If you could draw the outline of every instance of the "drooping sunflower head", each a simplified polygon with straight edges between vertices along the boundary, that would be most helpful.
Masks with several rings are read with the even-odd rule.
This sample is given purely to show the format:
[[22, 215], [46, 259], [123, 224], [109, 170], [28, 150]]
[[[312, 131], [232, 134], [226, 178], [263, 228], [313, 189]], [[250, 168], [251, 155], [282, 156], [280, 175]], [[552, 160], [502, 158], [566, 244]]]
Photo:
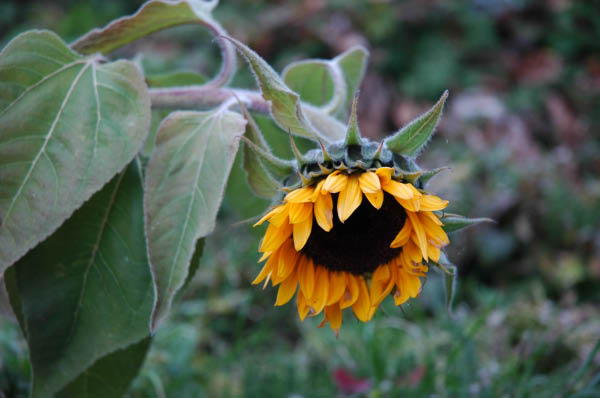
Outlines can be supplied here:
[[[279, 286], [275, 306], [284, 305], [295, 296], [300, 319], [324, 313], [322, 325], [328, 322], [337, 334], [341, 326], [343, 310], [349, 308], [363, 323], [371, 320], [384, 299], [391, 294], [396, 306], [418, 296], [431, 263], [448, 272], [442, 249], [450, 243], [445, 228], [445, 209], [449, 202], [425, 191], [424, 183], [440, 170], [424, 171], [417, 166], [413, 156], [403, 153], [401, 148], [413, 145], [415, 134], [424, 146], [423, 129], [428, 137], [432, 134], [445, 99], [446, 93], [434, 109], [410, 124], [394, 136], [380, 143], [375, 143], [360, 137], [356, 120], [356, 99], [353, 107], [346, 139], [342, 142], [330, 144], [301, 155], [292, 143], [296, 158], [294, 173], [298, 176], [296, 185], [281, 188], [286, 193], [254, 226], [269, 223], [258, 251], [265, 264], [253, 283]], [[454, 214], [450, 219], [453, 226], [458, 225]]]

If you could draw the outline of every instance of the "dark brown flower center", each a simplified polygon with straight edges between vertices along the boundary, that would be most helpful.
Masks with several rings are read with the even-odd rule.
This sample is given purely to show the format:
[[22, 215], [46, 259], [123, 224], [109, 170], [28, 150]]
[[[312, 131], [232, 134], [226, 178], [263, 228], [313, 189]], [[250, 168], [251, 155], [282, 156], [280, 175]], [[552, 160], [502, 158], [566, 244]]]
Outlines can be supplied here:
[[362, 203], [344, 223], [339, 222], [336, 210], [337, 194], [333, 195], [334, 208], [333, 222], [334, 226], [329, 233], [325, 231], [314, 222], [310, 237], [301, 252], [313, 260], [316, 265], [320, 265], [330, 270], [339, 271], [345, 271], [360, 275], [372, 272], [380, 265], [385, 264], [400, 254], [401, 248], [390, 249], [390, 244], [403, 226], [406, 219], [406, 214], [402, 206], [390, 195], [385, 193], [382, 207], [377, 211], [363, 195]]

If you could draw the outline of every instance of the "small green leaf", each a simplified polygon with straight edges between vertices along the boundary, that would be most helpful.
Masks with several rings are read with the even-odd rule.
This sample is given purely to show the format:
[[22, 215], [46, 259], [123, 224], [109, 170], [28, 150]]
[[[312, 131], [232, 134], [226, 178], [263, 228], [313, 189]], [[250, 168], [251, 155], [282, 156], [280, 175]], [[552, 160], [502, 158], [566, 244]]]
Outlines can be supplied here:
[[248, 184], [252, 190], [257, 196], [268, 199], [273, 198], [278, 193], [281, 186], [265, 168], [263, 164], [260, 160], [257, 155], [248, 145], [244, 145], [242, 155], [242, 166], [246, 174], [246, 177]]
[[496, 222], [489, 218], [467, 218], [460, 215], [446, 213], [442, 216], [441, 220], [443, 223], [443, 228], [447, 233], [457, 231], [476, 224], [484, 222]]
[[428, 170], [424, 170], [419, 178], [419, 180], [423, 185], [424, 186], [434, 177], [439, 173], [450, 169], [449, 167], [441, 167], [436, 169]]
[[423, 148], [434, 133], [440, 119], [446, 99], [448, 96], [448, 91], [446, 90], [437, 103], [427, 112], [411, 122], [392, 136], [385, 140], [386, 147], [393, 152], [400, 155], [411, 156], [416, 156]]
[[[318, 107], [320, 111], [333, 115], [346, 122], [350, 105], [364, 75], [368, 53], [365, 48], [358, 46], [348, 50], [331, 60], [315, 59], [302, 60], [288, 65], [282, 73], [283, 79], [289, 88], [300, 95], [301, 100]], [[313, 122], [313, 126], [319, 130], [318, 126]]]
[[0, 54], [0, 273], [55, 230], [86, 200], [128, 164], [140, 149], [147, 135], [150, 121], [150, 104], [147, 88], [137, 67], [128, 61], [100, 63], [98, 58], [83, 58], [76, 54], [54, 33], [46, 31], [33, 31], [22, 34], [10, 42]]
[[[266, 164], [273, 164], [270, 159], [277, 159], [271, 152], [266, 141], [258, 126], [243, 104], [240, 105], [247, 122], [245, 136], [245, 142], [242, 153], [242, 166], [246, 174], [246, 178], [249, 186], [257, 196], [269, 199], [276, 195], [281, 185], [265, 167]], [[288, 175], [293, 169], [290, 164]]]
[[328, 141], [340, 139], [344, 136], [335, 136], [336, 131], [321, 131], [325, 134], [322, 134], [316, 130], [307, 116], [300, 101], [299, 95], [292, 91], [272, 68], [255, 52], [242, 43], [234, 39], [228, 38], [237, 48], [244, 57], [255, 74], [256, 79], [264, 99], [271, 102], [271, 111], [273, 118], [283, 130], [298, 135], [316, 140], [320, 138]]
[[143, 191], [141, 171], [135, 160], [127, 168], [87, 202], [49, 238], [32, 250], [7, 271], [7, 285], [15, 313], [19, 314], [21, 326], [27, 338], [33, 371], [32, 394], [33, 398], [52, 396], [85, 372], [97, 361], [109, 354], [139, 341], [150, 334], [150, 317], [154, 300], [154, 289], [147, 257], [143, 218]]
[[344, 105], [346, 97], [346, 84], [341, 71], [332, 61], [322, 60], [303, 60], [291, 64], [286, 67], [282, 73], [283, 79], [290, 89], [299, 94], [301, 99], [318, 107], [325, 113], [333, 113]]
[[94, 29], [72, 43], [70, 47], [83, 54], [92, 54], [96, 52], [109, 53], [125, 45], [154, 32], [178, 25], [194, 23], [199, 21], [211, 19], [210, 14], [210, 6], [208, 9], [194, 8], [192, 3], [200, 3], [181, 0], [175, 1], [153, 0], [145, 3], [135, 14], [117, 19], [101, 29]]
[[160, 126], [155, 149], [146, 169], [145, 198], [146, 227], [149, 247], [148, 251], [157, 289], [157, 301], [153, 314], [153, 330], [165, 318], [170, 308], [173, 297], [182, 286], [189, 272], [190, 263], [197, 240], [212, 232], [230, 171], [238, 148], [239, 138], [244, 132], [246, 122], [241, 115], [222, 108], [204, 112], [176, 112], [167, 117]]
[[147, 84], [151, 88], [158, 88], [182, 86], [199, 85], [206, 83], [209, 80], [204, 76], [198, 73], [190, 71], [179, 71], [177, 72], [165, 73], [161, 74], [147, 75], [145, 79]]
[[258, 125], [252, 116], [243, 104], [240, 104], [242, 111], [247, 123], [245, 136], [242, 138], [245, 144], [244, 154], [249, 149], [257, 156], [256, 159], [260, 161], [265, 170], [276, 179], [280, 178], [284, 178], [290, 175], [294, 170], [294, 162], [292, 161], [281, 159], [273, 154]]
[[137, 343], [131, 345], [124, 349], [119, 350], [107, 355], [99, 360], [91, 367], [85, 371], [75, 380], [66, 387], [56, 394], [56, 398], [70, 398], [74, 397], [97, 398], [103, 398], [107, 397], [116, 398], [123, 396], [127, 391], [140, 370], [150, 346], [151, 338], [147, 337]]
[[347, 130], [346, 134], [345, 143], [347, 146], [352, 145], [360, 145], [361, 141], [360, 133], [359, 131], [357, 119], [357, 109], [358, 95], [356, 95], [353, 100], [351, 112]]
[[353, 100], [354, 95], [358, 90], [365, 73], [367, 61], [369, 53], [363, 46], [357, 46], [352, 48], [337, 56], [333, 61], [342, 71], [346, 85], [346, 98], [342, 107], [337, 110], [337, 115], [340, 117], [345, 118], [349, 107]]

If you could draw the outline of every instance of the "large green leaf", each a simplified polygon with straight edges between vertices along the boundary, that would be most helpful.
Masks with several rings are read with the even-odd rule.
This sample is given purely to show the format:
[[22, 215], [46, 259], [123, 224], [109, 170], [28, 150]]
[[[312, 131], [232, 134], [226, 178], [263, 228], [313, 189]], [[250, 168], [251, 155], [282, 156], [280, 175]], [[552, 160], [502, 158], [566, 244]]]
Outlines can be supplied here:
[[0, 54], [0, 273], [55, 230], [86, 200], [106, 183], [134, 157], [144, 142], [150, 121], [150, 104], [146, 86], [137, 67], [129, 62], [99, 63], [97, 58], [83, 58], [71, 51], [59, 37], [49, 31], [35, 31], [22, 34], [9, 43]]
[[57, 398], [73, 398], [77, 397], [94, 398], [107, 398], [105, 397], [117, 398], [123, 396], [127, 391], [131, 383], [138, 373], [143, 363], [150, 345], [151, 338], [147, 337], [139, 342], [131, 345], [124, 349], [116, 351], [100, 359], [90, 368], [85, 371], [74, 381], [58, 393], [56, 395]]
[[[343, 138], [345, 129], [337, 130], [325, 130], [326, 123], [321, 122], [321, 129], [315, 128], [312, 121], [313, 117], [318, 119], [329, 118], [335, 120], [324, 112], [313, 116], [307, 115], [298, 94], [292, 91], [266, 61], [261, 58], [258, 54], [239, 41], [229, 38], [246, 60], [254, 73], [264, 99], [271, 102], [271, 113], [274, 119], [283, 130], [293, 134], [313, 139], [320, 139], [326, 141], [334, 141]], [[319, 112], [315, 107], [311, 113]]]
[[167, 117], [160, 126], [155, 149], [146, 171], [145, 211], [150, 260], [153, 269], [157, 291], [157, 302], [153, 316], [154, 329], [167, 314], [174, 296], [182, 286], [189, 271], [190, 262], [197, 240], [207, 235], [213, 230], [227, 180], [238, 148], [239, 138], [244, 132], [246, 122], [241, 115], [223, 108], [205, 112], [176, 112]]
[[427, 143], [435, 131], [441, 117], [444, 105], [448, 95], [447, 89], [438, 101], [431, 109], [408, 124], [392, 136], [385, 140], [386, 147], [393, 152], [397, 154], [409, 156], [417, 156]]
[[107, 53], [154, 32], [178, 25], [207, 21], [214, 23], [210, 16], [210, 12], [219, 1], [185, 0], [174, 1], [152, 0], [145, 3], [135, 14], [118, 19], [101, 29], [94, 29], [71, 44], [72, 48], [83, 54], [91, 54], [97, 52]]
[[[125, 348], [149, 335], [151, 313], [154, 300], [154, 289], [147, 257], [143, 217], [143, 188], [140, 168], [135, 161], [88, 201], [48, 239], [31, 251], [10, 269], [14, 275], [14, 284], [7, 277], [7, 284], [15, 313], [19, 316], [28, 342], [33, 370], [32, 397], [51, 397], [85, 372], [97, 361], [116, 350]], [[115, 385], [129, 383], [124, 379], [114, 379]], [[94, 367], [86, 379], [101, 371]], [[126, 372], [119, 372], [123, 378], [131, 379]], [[118, 377], [108, 372], [107, 377]]]

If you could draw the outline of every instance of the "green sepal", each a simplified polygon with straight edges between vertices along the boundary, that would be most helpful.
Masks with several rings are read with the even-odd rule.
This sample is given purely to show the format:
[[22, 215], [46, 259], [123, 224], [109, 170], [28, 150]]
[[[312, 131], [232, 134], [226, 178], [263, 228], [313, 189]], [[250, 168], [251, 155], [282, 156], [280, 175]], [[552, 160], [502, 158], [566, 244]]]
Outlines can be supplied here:
[[356, 94], [353, 101], [345, 139], [345, 143], [347, 146], [354, 145], [361, 145], [361, 139], [357, 119], [357, 108], [358, 94]]
[[293, 162], [281, 159], [275, 156], [270, 149], [259, 127], [242, 102], [239, 103], [240, 107], [244, 116], [247, 121], [245, 135], [241, 138], [244, 144], [242, 150], [242, 167], [246, 173], [247, 181], [250, 187], [257, 196], [267, 198], [271, 198], [276, 195], [281, 185], [278, 180], [286, 177], [294, 171], [294, 167]]
[[385, 140], [386, 147], [393, 152], [400, 155], [411, 156], [417, 156], [429, 140], [435, 131], [441, 116], [445, 102], [448, 96], [448, 90], [446, 90], [438, 101], [430, 110], [408, 124], [391, 137]]
[[292, 134], [291, 133], [289, 134], [290, 140], [290, 146], [295, 158], [299, 168], [308, 163], [309, 163], [309, 160], [301, 153], [296, 144]]
[[427, 183], [432, 177], [436, 175], [440, 172], [449, 169], [448, 167], [441, 167], [443, 168], [438, 168], [430, 170], [419, 170], [408, 172], [402, 172], [402, 178], [410, 182], [414, 185], [420, 182], [424, 187]]
[[448, 233], [463, 229], [470, 226], [484, 222], [490, 222], [494, 223], [495, 221], [489, 218], [468, 218], [460, 215], [454, 214], [446, 213], [442, 215], [441, 220], [443, 224], [442, 228]]
[[457, 271], [457, 267], [452, 263], [448, 259], [446, 254], [442, 251], [438, 262], [434, 264], [443, 272], [444, 282], [445, 298], [446, 308], [449, 315], [452, 311], [452, 306], [456, 289], [457, 279], [458, 275]]
[[446, 167], [442, 167], [430, 170], [424, 170], [422, 174], [419, 179], [419, 180], [423, 185], [424, 186], [435, 176], [439, 173], [450, 169], [449, 167], [445, 166]]

